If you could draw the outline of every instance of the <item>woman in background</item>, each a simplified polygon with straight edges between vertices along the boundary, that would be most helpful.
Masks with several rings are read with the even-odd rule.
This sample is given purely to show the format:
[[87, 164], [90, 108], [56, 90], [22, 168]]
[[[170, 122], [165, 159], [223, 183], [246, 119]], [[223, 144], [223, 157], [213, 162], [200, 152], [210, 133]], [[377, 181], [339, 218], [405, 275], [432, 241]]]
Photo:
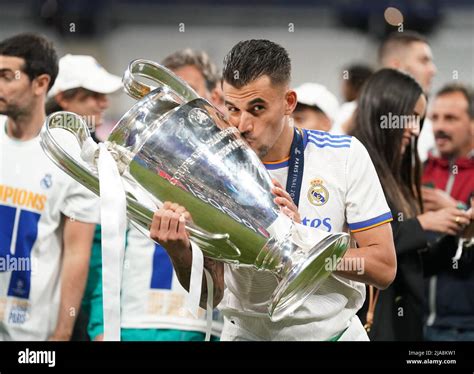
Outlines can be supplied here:
[[[411, 77], [401, 72], [390, 69], [382, 69], [373, 75], [366, 83], [361, 94], [355, 120], [355, 126], [352, 135], [358, 138], [368, 150], [376, 169], [394, 218], [392, 224], [398, 266], [395, 280], [386, 290], [381, 291], [369, 286], [369, 296], [360, 314], [361, 320], [365, 322], [371, 340], [423, 340], [423, 262], [425, 257], [441, 262], [450, 260], [456, 248], [456, 237], [462, 227], [455, 222], [458, 215], [464, 224], [469, 224], [469, 214], [452, 207], [435, 212], [423, 213], [420, 189], [421, 177], [421, 165], [417, 151], [417, 140], [426, 110], [426, 98], [420, 85]], [[427, 247], [426, 230], [447, 234], [442, 241], [432, 248]]]

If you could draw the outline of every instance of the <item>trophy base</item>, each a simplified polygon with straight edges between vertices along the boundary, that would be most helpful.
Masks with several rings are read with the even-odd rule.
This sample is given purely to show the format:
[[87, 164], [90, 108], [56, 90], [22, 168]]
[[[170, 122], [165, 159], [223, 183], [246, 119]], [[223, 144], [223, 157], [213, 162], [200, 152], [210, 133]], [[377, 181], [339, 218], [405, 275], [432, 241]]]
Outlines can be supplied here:
[[297, 263], [292, 267], [279, 283], [272, 296], [272, 300], [268, 307], [268, 312], [271, 320], [276, 322], [291, 315], [306, 299], [310, 295], [318, 289], [324, 280], [326, 280], [336, 267], [338, 259], [342, 258], [348, 248], [350, 238], [348, 234], [344, 233], [338, 233], [330, 236], [320, 242], [316, 245]]

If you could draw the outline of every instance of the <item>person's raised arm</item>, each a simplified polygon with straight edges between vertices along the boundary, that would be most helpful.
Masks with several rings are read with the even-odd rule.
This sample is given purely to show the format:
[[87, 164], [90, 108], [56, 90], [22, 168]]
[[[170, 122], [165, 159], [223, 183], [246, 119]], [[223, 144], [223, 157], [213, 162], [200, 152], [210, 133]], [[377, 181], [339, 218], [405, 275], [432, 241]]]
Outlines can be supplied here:
[[[189, 290], [192, 262], [192, 253], [190, 240], [185, 228], [186, 221], [191, 221], [191, 216], [183, 207], [175, 203], [165, 202], [162, 208], [155, 212], [150, 229], [150, 238], [162, 245], [167, 252], [170, 258], [180, 283], [187, 290]], [[224, 290], [224, 268], [223, 263], [204, 257], [204, 266], [209, 272], [213, 280], [214, 286], [214, 294], [213, 307], [217, 306], [222, 299]], [[202, 288], [200, 304], [202, 308], [206, 308], [207, 294], [207, 286], [206, 277], [203, 276]]]

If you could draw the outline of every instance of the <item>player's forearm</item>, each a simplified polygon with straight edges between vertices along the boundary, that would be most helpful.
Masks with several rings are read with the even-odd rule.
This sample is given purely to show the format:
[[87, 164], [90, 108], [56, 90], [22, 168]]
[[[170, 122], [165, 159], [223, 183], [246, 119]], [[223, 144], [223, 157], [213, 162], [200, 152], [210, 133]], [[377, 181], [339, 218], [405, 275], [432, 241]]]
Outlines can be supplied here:
[[61, 289], [60, 296], [60, 302], [58, 319], [55, 330], [53, 334], [54, 337], [63, 340], [69, 340], [72, 334], [74, 324], [78, 314], [86, 283], [88, 271], [90, 253], [90, 249], [88, 250], [79, 244], [76, 248], [69, 248], [65, 249], [62, 267]]
[[367, 247], [349, 249], [337, 267], [335, 274], [345, 278], [371, 285], [381, 289], [385, 289], [391, 284], [395, 277], [396, 271], [396, 260], [394, 256], [386, 256], [386, 250], [375, 245]]
[[[213, 281], [213, 307], [217, 306], [220, 302], [222, 300], [224, 288], [224, 271], [223, 264], [214, 260], [204, 257], [204, 267], [207, 269], [211, 276]], [[192, 253], [190, 249], [183, 255], [178, 258], [171, 258], [172, 263], [179, 281], [182, 286], [188, 291], [190, 282], [192, 263]], [[208, 289], [205, 275], [203, 275], [201, 294], [200, 302], [200, 306], [205, 309], [207, 305], [207, 301]]]
[[[213, 308], [219, 304], [223, 297], [224, 289], [224, 267], [222, 262], [215, 261], [205, 257], [204, 260], [204, 266], [209, 272], [212, 278], [213, 284]], [[205, 309], [207, 308], [208, 286], [206, 277], [204, 277], [200, 303], [201, 307]]]

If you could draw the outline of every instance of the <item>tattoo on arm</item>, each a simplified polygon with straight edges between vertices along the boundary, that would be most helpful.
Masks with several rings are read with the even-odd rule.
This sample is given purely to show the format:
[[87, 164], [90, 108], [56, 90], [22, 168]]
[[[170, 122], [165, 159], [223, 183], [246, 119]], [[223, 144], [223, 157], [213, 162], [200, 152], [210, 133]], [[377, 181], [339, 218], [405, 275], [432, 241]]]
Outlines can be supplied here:
[[[224, 268], [223, 263], [204, 257], [204, 266], [209, 272], [212, 278], [213, 282], [214, 295], [213, 306], [217, 306], [222, 299], [224, 290]], [[190, 264], [184, 265], [176, 263], [172, 261], [179, 281], [184, 288], [189, 291], [190, 280], [191, 276], [191, 268]], [[205, 274], [203, 274], [202, 288], [201, 292], [200, 305], [204, 310], [207, 306], [207, 297], [208, 293], [207, 288], [207, 283]]]
[[[223, 263], [204, 257], [204, 266], [209, 272], [212, 278], [213, 282], [214, 293], [213, 302], [213, 307], [216, 307], [222, 299], [223, 295], [224, 287], [224, 268]], [[207, 306], [208, 289], [205, 275], [204, 274], [200, 303], [201, 307], [206, 308]]]

